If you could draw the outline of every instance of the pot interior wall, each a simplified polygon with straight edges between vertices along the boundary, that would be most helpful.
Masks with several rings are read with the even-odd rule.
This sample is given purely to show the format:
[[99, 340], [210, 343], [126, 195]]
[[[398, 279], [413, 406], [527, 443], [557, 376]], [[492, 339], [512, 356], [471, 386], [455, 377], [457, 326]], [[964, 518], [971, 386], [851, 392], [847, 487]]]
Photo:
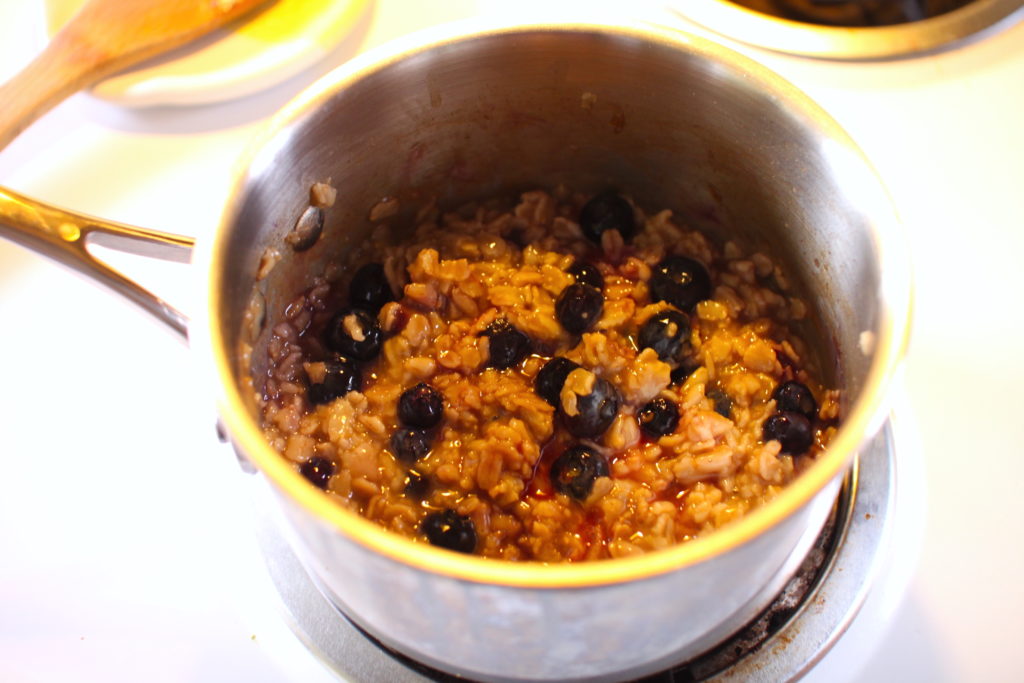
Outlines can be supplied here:
[[[253, 374], [262, 377], [265, 339], [290, 297], [307, 287], [330, 260], [341, 260], [375, 228], [368, 210], [385, 196], [399, 198], [401, 210], [389, 223], [409, 227], [417, 209], [434, 196], [445, 209], [467, 201], [562, 183], [585, 192], [615, 187], [648, 209], [670, 208], [717, 239], [736, 239], [777, 258], [811, 304], [814, 340], [823, 372], [855, 400], [872, 358], [857, 350], [861, 331], [878, 331], [880, 277], [870, 218], [836, 161], [833, 125], [784, 85], [765, 87], [762, 77], [693, 49], [593, 31], [528, 30], [446, 44], [391, 62], [320, 98], [287, 124], [252, 163], [233, 227], [220, 237], [225, 280], [220, 321], [233, 350], [242, 341], [255, 342]], [[313, 249], [297, 255], [280, 242], [307, 205], [310, 184], [329, 178], [338, 189], [337, 204], [326, 212], [325, 235]], [[243, 317], [261, 254], [269, 247], [279, 247], [286, 257], [258, 286], [266, 300], [267, 321], [259, 338], [245, 340]]]

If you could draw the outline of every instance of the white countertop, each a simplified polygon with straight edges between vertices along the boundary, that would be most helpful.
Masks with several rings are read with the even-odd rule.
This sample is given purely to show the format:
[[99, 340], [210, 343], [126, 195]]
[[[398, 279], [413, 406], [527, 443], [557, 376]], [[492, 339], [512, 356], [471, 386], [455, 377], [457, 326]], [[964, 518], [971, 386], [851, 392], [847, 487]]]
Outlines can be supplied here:
[[[214, 416], [183, 344], [121, 300], [20, 247], [0, 240], [0, 444], [0, 681], [299, 681], [331, 679], [268, 612], [265, 579], [249, 570], [258, 564], [237, 465], [214, 435]], [[1019, 416], [1024, 369], [1017, 352], [1024, 329], [1024, 268], [1024, 124], [1024, 24], [1018, 24], [950, 52], [894, 62], [846, 64], [792, 58], [740, 47], [818, 99], [858, 141], [889, 184], [913, 245], [917, 290], [915, 332], [906, 366], [906, 392], [918, 425], [926, 462], [927, 524], [908, 591], [888, 623], [858, 624], [810, 678], [817, 680], [924, 681], [1019, 681], [1019, 620], [1024, 607], [1024, 527], [1019, 480], [1024, 422]], [[235, 161], [260, 123], [326, 68], [325, 64], [258, 95], [226, 104], [184, 109], [126, 110], [83, 94], [69, 99], [0, 154], [0, 184], [43, 200], [123, 222], [203, 237], [214, 227]], [[498, 7], [494, 0], [422, 3], [380, 0], [332, 60], [337, 61], [412, 29]], [[33, 0], [0, 1], [0, 80], [11, 74], [44, 44], [40, 7]], [[133, 260], [128, 272], [186, 309], [191, 295], [190, 267]], [[898, 550], [912, 563], [919, 551], [913, 542]], [[684, 25], [678, 18], [638, 4], [641, 10]]]

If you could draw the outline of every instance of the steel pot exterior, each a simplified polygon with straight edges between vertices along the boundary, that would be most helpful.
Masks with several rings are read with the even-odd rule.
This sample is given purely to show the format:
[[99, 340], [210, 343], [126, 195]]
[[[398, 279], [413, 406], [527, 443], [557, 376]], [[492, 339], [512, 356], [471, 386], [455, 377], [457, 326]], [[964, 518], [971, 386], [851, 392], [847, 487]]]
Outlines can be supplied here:
[[[697, 653], [739, 627], [763, 607], [799, 563], [826, 518], [839, 482], [860, 444], [877, 430], [886, 415], [885, 389], [903, 353], [909, 321], [910, 281], [898, 225], [883, 187], [856, 147], [820, 109], [777, 76], [718, 45], [654, 28], [558, 25], [503, 28], [463, 27], [417, 36], [359, 58], [326, 78], [280, 113], [242, 170], [215, 241], [199, 247], [199, 260], [210, 279], [201, 336], [192, 337], [219, 384], [221, 417], [238, 451], [264, 473], [282, 505], [296, 550], [320, 587], [351, 619], [391, 647], [447, 671], [493, 680], [599, 679], [641, 674]], [[810, 299], [821, 372], [845, 392], [844, 423], [826, 454], [775, 500], [722, 531], [671, 549], [639, 557], [569, 566], [506, 563], [459, 555], [397, 537], [335, 504], [301, 478], [262, 438], [250, 372], [258, 378], [273, 317], [329, 263], [356, 248], [373, 227], [368, 210], [384, 196], [399, 198], [403, 220], [432, 195], [449, 208], [465, 200], [561, 183], [587, 191], [616, 187], [647, 207], [669, 207], [721, 240], [728, 234], [779, 257]], [[277, 247], [307, 203], [310, 184], [330, 177], [340, 191], [319, 246], [287, 257], [259, 282], [254, 277], [265, 250]]]
[[800, 565], [830, 513], [838, 486], [832, 485], [781, 525], [718, 558], [675, 571], [660, 573], [630, 581], [585, 587], [513, 587], [421, 571], [344, 537], [330, 524], [311, 515], [287, 495], [279, 498], [292, 532], [290, 543], [321, 592], [358, 626], [389, 647], [441, 671], [482, 681], [616, 681], [654, 673], [707, 651], [750, 621], [771, 602]]

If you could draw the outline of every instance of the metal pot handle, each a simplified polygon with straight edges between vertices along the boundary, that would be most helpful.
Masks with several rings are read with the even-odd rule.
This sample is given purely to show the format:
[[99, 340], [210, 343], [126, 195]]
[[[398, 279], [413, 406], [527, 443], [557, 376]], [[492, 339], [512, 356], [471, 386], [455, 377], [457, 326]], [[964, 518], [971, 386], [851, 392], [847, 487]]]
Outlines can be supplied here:
[[194, 242], [193, 238], [134, 227], [72, 212], [28, 198], [0, 186], [0, 235], [77, 271], [132, 301], [176, 332], [183, 340], [187, 340], [188, 317], [162, 299], [94, 257], [88, 250], [89, 244], [96, 244], [128, 253], [184, 263], [189, 263]]

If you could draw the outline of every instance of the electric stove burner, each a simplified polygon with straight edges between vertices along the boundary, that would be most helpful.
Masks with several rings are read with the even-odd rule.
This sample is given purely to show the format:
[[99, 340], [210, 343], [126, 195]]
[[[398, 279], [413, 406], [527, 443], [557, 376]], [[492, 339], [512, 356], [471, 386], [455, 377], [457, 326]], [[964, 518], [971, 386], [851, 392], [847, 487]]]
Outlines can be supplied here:
[[[863, 601], [891, 535], [896, 479], [892, 427], [888, 423], [863, 451], [844, 483], [830, 518], [798, 572], [763, 613], [743, 629], [703, 655], [664, 672], [641, 679], [647, 683], [674, 683], [711, 680], [779, 681], [794, 679], [809, 670], [843, 633]], [[468, 680], [442, 673], [386, 648], [350, 622], [316, 587], [271, 520], [265, 518], [260, 526], [259, 541], [270, 577], [278, 590], [289, 625], [306, 647], [327, 667], [347, 680], [362, 681], [388, 680], [397, 683], [451, 682]]]
[[678, 14], [721, 35], [752, 45], [790, 54], [833, 59], [875, 59], [899, 57], [951, 47], [1007, 24], [1023, 15], [1024, 0], [673, 0], [670, 4]]
[[979, 0], [730, 0], [736, 4], [770, 15], [790, 20], [828, 26], [847, 26], [860, 27], [892, 25], [919, 21], [947, 13]]

